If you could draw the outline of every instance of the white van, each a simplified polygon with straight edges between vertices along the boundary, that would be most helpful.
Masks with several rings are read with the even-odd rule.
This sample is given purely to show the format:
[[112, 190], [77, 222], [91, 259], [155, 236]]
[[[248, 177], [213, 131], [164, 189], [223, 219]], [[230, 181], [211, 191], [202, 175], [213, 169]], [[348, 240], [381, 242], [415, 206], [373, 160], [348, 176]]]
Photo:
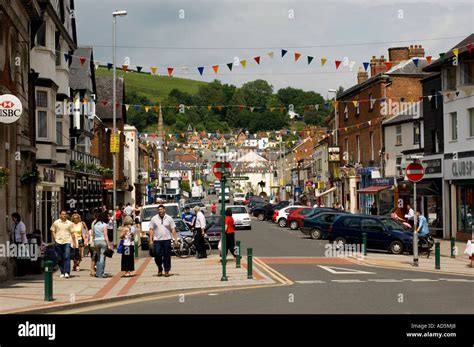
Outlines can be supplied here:
[[[152, 217], [158, 214], [158, 208], [159, 204], [155, 204], [151, 205], [146, 205], [142, 207], [140, 215], [140, 219], [141, 231], [143, 235], [148, 234], [149, 229], [149, 225]], [[162, 205], [164, 205], [167, 214], [171, 216], [173, 219], [180, 218], [179, 210], [179, 205], [176, 203], [166, 203]]]

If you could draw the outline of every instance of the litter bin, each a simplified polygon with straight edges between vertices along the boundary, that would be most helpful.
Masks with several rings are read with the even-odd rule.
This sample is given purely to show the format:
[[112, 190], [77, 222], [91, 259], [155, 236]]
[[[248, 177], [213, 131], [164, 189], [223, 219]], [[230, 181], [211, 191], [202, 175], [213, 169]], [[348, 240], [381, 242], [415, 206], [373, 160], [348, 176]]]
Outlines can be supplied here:
[[149, 250], [149, 241], [148, 237], [141, 237], [140, 239], [141, 245], [141, 249], [145, 251]]
[[27, 234], [28, 244], [28, 248], [30, 252], [29, 259], [25, 259], [25, 264], [27, 268], [27, 273], [34, 274], [41, 274], [43, 270], [42, 265], [42, 261], [43, 259], [41, 253], [41, 236], [36, 234]]

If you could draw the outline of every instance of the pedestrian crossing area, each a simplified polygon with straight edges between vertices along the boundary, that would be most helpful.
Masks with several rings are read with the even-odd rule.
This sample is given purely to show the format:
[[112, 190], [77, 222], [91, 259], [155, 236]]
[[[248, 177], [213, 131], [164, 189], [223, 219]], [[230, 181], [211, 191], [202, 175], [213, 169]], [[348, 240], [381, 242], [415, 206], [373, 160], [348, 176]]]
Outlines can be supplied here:
[[315, 284], [338, 283], [342, 284], [365, 283], [409, 283], [432, 282], [439, 282], [462, 283], [474, 283], [474, 279], [470, 279], [458, 278], [460, 279], [452, 278], [441, 278], [435, 279], [423, 278], [395, 279], [382, 278], [378, 279], [369, 279], [365, 280], [355, 279], [337, 279], [328, 281], [318, 280], [307, 280], [293, 281], [297, 284], [307, 285], [308, 284]]

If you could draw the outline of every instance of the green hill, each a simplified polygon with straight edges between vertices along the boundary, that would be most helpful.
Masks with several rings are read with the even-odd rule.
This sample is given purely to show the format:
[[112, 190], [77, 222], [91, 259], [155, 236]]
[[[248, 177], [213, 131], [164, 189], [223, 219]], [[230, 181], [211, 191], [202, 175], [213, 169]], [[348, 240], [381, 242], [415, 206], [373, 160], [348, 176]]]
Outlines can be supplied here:
[[[196, 94], [200, 86], [208, 84], [205, 82], [198, 81], [175, 77], [160, 76], [143, 73], [139, 73], [135, 71], [124, 72], [120, 69], [116, 69], [117, 76], [123, 76], [125, 80], [125, 89], [126, 93], [136, 92], [139, 95], [148, 97], [153, 103], [158, 101], [160, 102], [168, 96], [170, 91], [175, 88], [192, 95]], [[113, 72], [105, 67], [99, 67], [95, 72], [96, 76], [112, 76]]]

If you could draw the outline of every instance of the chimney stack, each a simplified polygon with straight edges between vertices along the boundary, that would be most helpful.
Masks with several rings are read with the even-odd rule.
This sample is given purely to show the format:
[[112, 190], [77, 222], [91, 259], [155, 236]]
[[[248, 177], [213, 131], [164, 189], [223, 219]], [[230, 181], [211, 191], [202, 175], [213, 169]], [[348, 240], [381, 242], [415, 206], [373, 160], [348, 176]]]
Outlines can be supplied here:
[[394, 47], [388, 49], [389, 53], [389, 61], [393, 62], [392, 63], [392, 67], [403, 61], [405, 61], [409, 59], [409, 48], [407, 47]]
[[368, 72], [366, 71], [361, 67], [360, 66], [358, 72], [357, 76], [358, 84], [359, 84], [367, 80], [368, 78]]
[[384, 57], [383, 55], [379, 58], [375, 58], [377, 57], [373, 56], [370, 62], [371, 72], [371, 77], [373, 77], [380, 73], [383, 73], [387, 71], [387, 67], [385, 63], [386, 62]]
[[421, 58], [425, 57], [425, 53], [424, 48], [420, 45], [410, 45], [408, 56], [408, 59], [415, 58], [413, 57]]

